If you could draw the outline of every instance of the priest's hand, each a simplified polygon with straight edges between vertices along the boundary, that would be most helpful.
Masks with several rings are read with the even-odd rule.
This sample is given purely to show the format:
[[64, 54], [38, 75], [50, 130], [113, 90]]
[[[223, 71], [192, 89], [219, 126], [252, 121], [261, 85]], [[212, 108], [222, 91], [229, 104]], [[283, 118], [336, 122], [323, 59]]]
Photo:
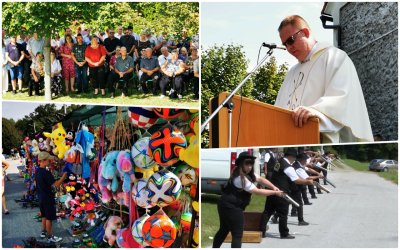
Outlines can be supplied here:
[[300, 127], [300, 128], [305, 124], [307, 123], [308, 119], [313, 117], [317, 117], [316, 114], [305, 108], [305, 107], [300, 106], [293, 110], [293, 112], [292, 117], [294, 121], [296, 127]]

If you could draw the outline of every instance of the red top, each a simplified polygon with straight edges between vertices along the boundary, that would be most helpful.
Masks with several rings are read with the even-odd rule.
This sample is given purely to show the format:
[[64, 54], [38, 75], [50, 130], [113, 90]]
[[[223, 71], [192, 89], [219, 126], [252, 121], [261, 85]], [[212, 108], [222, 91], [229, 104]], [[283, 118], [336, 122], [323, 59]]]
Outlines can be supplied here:
[[[85, 51], [85, 57], [87, 57], [93, 62], [99, 62], [101, 58], [101, 57], [106, 55], [106, 50], [104, 46], [103, 45], [99, 45], [97, 49], [95, 49], [90, 46], [87, 47]], [[89, 67], [95, 67], [95, 66], [89, 63]], [[98, 65], [101, 66], [103, 65]], [[104, 65], [104, 62], [103, 63]]]

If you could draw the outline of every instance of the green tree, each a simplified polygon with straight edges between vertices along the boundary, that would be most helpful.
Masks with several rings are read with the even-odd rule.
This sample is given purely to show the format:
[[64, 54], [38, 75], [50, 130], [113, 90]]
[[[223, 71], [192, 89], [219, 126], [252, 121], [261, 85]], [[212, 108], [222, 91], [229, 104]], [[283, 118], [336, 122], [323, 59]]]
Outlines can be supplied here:
[[283, 82], [287, 72], [288, 68], [286, 64], [281, 64], [283, 65], [278, 66], [275, 57], [271, 57], [268, 62], [258, 69], [255, 73], [252, 79], [254, 86], [252, 90], [252, 95], [254, 99], [265, 103], [274, 104], [279, 90]]
[[3, 28], [5, 28], [12, 34], [17, 35], [23, 26], [32, 32], [37, 32], [39, 36], [45, 39], [44, 51], [43, 52], [45, 60], [45, 100], [51, 100], [50, 71], [50, 43], [52, 34], [54, 34], [59, 30], [70, 26], [72, 22], [78, 20], [87, 21], [92, 20], [96, 13], [98, 3], [74, 2], [7, 2], [2, 5]]
[[[241, 81], [247, 75], [247, 67], [248, 63], [246, 59], [245, 54], [242, 50], [242, 46], [229, 45], [220, 47], [215, 46], [207, 50], [203, 53], [201, 62], [202, 88], [201, 108], [202, 120], [203, 122], [210, 114], [208, 104], [210, 99], [218, 96], [218, 94], [225, 91], [228, 92], [232, 91]], [[242, 88], [242, 95], [246, 97], [251, 97], [252, 82], [248, 81]], [[202, 134], [202, 147], [208, 147], [208, 138], [207, 134]]]
[[22, 133], [17, 129], [16, 128], [14, 119], [10, 119], [2, 118], [2, 146], [4, 150], [4, 153], [9, 153], [9, 150], [14, 147], [19, 147], [22, 141]]

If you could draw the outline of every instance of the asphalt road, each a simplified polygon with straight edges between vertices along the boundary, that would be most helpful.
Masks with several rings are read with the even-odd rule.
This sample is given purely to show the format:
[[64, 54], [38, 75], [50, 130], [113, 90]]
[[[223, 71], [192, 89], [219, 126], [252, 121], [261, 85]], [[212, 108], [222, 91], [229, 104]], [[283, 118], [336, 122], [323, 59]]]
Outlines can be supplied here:
[[[23, 178], [19, 177], [18, 167], [22, 164], [17, 160], [7, 160], [11, 165], [7, 171], [7, 174], [11, 181], [5, 181], [5, 191], [7, 207], [11, 214], [8, 215], [2, 214], [2, 248], [11, 248], [15, 245], [19, 245], [24, 246], [22, 240], [25, 240], [29, 237], [35, 237], [40, 241], [41, 226], [41, 222], [38, 222], [32, 218], [39, 212], [39, 207], [31, 208], [22, 208], [21, 204], [14, 201], [16, 199], [21, 199], [22, 195], [26, 193], [26, 189]], [[62, 246], [66, 246], [74, 240], [67, 230], [72, 225], [68, 219], [65, 219], [60, 222], [62, 223], [53, 222], [53, 232], [55, 235], [63, 238]]]
[[[243, 248], [313, 248], [340, 248], [344, 247], [351, 248], [398, 248], [398, 186], [380, 177], [376, 173], [358, 172], [349, 168], [343, 169], [334, 168], [327, 176], [338, 188], [327, 186], [332, 192], [328, 194], [317, 195], [318, 199], [309, 199], [313, 204], [304, 208], [304, 215], [305, 221], [309, 222], [310, 226], [297, 226], [297, 217], [288, 217], [288, 226], [295, 239], [285, 240], [279, 238], [278, 224], [270, 224], [267, 236], [260, 244], [248, 243], [243, 243]], [[221, 246], [225, 248], [230, 247], [230, 243]]]

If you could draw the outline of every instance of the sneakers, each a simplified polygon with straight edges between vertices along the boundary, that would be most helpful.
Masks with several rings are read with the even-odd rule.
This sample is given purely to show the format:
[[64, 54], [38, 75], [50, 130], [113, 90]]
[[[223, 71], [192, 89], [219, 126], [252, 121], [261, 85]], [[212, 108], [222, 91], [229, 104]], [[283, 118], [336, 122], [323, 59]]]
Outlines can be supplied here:
[[40, 237], [40, 238], [44, 239], [43, 238], [47, 237], [47, 232], [46, 231], [42, 231]]
[[309, 225], [309, 223], [305, 221], [300, 221], [299, 223], [298, 221], [298, 226], [305, 226]]
[[160, 95], [159, 99], [160, 98], [164, 98], [166, 96], [164, 95]]
[[52, 236], [46, 240], [50, 243], [56, 243], [62, 241], [62, 238], [61, 237], [53, 236], [55, 235]]
[[283, 239], [292, 239], [296, 238], [292, 235], [288, 234], [289, 235], [281, 235], [280, 238]]
[[182, 95], [178, 94], [178, 99], [182, 99]]
[[271, 223], [274, 224], [278, 224], [278, 222], [277, 218], [273, 216], [271, 219]]

